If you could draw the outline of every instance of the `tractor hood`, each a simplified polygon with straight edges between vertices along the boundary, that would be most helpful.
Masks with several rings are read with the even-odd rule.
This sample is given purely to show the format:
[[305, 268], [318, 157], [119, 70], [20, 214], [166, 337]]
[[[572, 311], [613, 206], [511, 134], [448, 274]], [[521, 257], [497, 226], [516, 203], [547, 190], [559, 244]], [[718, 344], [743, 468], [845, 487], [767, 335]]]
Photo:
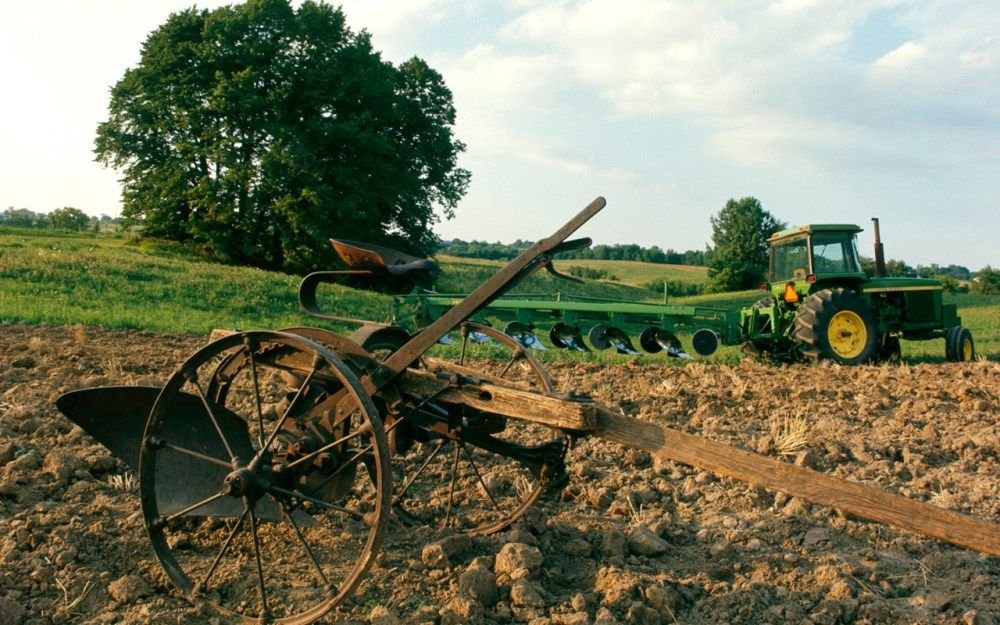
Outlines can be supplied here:
[[935, 279], [923, 278], [899, 277], [882, 277], [880, 278], [872, 278], [863, 285], [863, 291], [867, 293], [873, 293], [894, 291], [938, 291], [943, 290], [942, 284]]

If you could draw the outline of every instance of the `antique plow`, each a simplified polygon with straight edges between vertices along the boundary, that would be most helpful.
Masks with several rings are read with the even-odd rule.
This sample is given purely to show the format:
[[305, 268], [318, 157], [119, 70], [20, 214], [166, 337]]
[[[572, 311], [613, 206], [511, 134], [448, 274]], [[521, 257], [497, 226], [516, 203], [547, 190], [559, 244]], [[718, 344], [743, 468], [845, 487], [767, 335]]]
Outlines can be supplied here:
[[[618, 414], [581, 395], [558, 393], [539, 361], [506, 333], [467, 320], [535, 270], [551, 267], [552, 254], [590, 244], [588, 239], [566, 240], [606, 204], [600, 197], [554, 234], [540, 241], [413, 337], [385, 324], [365, 324], [349, 338], [318, 328], [226, 333], [189, 357], [161, 388], [113, 387], [75, 391], [58, 398], [59, 409], [139, 472], [141, 507], [152, 548], [170, 579], [185, 596], [245, 623], [310, 623], [350, 595], [374, 561], [392, 517], [404, 524], [434, 524], [472, 533], [498, 532], [516, 519], [547, 489], [564, 485], [567, 442], [573, 436], [594, 436], [859, 515], [1000, 557], [1000, 529], [993, 524]], [[372, 272], [387, 264], [396, 274], [429, 269], [427, 265], [370, 248]], [[456, 361], [431, 358], [426, 353], [443, 336], [457, 328], [464, 338]], [[505, 354], [488, 360], [471, 358], [472, 337], [490, 336]], [[304, 280], [307, 289], [335, 276], [332, 272]]]

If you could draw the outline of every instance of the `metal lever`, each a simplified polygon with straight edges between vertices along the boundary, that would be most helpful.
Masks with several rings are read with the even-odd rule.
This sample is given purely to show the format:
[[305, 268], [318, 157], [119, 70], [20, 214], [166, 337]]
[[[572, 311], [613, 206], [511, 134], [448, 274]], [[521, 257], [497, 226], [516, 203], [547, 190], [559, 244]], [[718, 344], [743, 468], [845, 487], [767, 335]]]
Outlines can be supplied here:
[[572, 282], [581, 283], [584, 281], [579, 278], [562, 273], [554, 268], [551, 258], [544, 260], [543, 262], [543, 266], [547, 272], [557, 278], [564, 279]]

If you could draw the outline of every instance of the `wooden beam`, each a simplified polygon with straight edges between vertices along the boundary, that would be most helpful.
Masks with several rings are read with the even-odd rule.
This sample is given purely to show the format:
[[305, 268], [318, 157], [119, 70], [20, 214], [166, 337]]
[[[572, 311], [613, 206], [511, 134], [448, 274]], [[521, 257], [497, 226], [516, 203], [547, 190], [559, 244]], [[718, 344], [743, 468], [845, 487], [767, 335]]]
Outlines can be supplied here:
[[817, 504], [835, 507], [845, 512], [995, 556], [1000, 556], [1000, 526], [959, 513], [835, 477], [655, 424], [616, 414], [605, 408], [597, 408], [598, 426], [592, 435], [627, 446], [640, 449], [665, 459], [676, 461], [804, 499]]
[[466, 405], [481, 411], [539, 423], [554, 428], [585, 431], [594, 429], [597, 424], [595, 405], [589, 401], [579, 402], [564, 398], [547, 396], [536, 392], [498, 385], [483, 381], [477, 384], [467, 383], [451, 386], [449, 380], [440, 378], [432, 371], [417, 369], [408, 369], [405, 374], [396, 379], [395, 385], [401, 392], [426, 397], [435, 395], [435, 401]]

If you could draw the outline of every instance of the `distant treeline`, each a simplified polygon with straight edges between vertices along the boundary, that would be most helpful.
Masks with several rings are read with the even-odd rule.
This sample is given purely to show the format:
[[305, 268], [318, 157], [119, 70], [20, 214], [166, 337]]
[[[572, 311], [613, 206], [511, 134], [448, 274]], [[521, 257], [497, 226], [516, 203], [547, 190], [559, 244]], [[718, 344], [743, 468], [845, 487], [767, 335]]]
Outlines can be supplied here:
[[64, 207], [56, 209], [49, 213], [40, 213], [24, 208], [9, 207], [0, 214], [0, 225], [27, 228], [47, 228], [78, 231], [91, 231], [95, 232], [113, 230], [121, 224], [121, 218], [113, 218], [105, 214], [99, 217], [89, 216], [82, 211], [72, 207]]
[[[691, 250], [678, 252], [671, 249], [663, 250], [657, 246], [647, 248], [634, 244], [624, 244], [606, 245], [602, 244], [574, 251], [560, 253], [558, 258], [563, 259], [598, 260], [619, 260], [666, 264], [704, 266], [706, 262], [706, 251]], [[517, 240], [509, 244], [487, 242], [475, 240], [469, 242], [453, 238], [451, 241], [440, 241], [438, 248], [439, 253], [460, 257], [496, 260], [510, 260], [532, 245], [531, 241]]]

